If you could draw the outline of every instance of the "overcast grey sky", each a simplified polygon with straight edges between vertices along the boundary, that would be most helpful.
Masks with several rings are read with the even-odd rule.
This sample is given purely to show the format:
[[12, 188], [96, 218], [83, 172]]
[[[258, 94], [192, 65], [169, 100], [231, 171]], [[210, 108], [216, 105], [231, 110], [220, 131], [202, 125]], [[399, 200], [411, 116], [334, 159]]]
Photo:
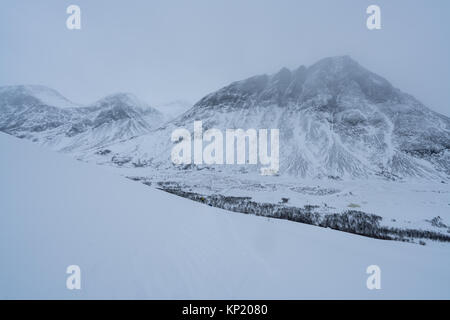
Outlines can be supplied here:
[[[258, 74], [275, 72], [282, 67], [295, 68], [302, 64], [309, 65], [324, 57], [348, 54], [367, 68], [385, 77], [400, 89], [412, 94], [434, 110], [450, 116], [450, 29], [449, 25], [450, 1], [446, 0], [338, 0], [155, 0], [69, 0], [1, 0], [0, 5], [0, 85], [19, 84], [43, 84], [56, 89], [73, 101], [87, 103], [114, 92], [131, 92], [153, 104], [179, 99], [195, 102], [206, 94], [232, 82]], [[366, 7], [371, 4], [380, 5], [382, 12], [382, 30], [370, 31], [366, 28]], [[66, 8], [71, 4], [80, 5], [82, 12], [82, 29], [71, 31], [66, 28]]]

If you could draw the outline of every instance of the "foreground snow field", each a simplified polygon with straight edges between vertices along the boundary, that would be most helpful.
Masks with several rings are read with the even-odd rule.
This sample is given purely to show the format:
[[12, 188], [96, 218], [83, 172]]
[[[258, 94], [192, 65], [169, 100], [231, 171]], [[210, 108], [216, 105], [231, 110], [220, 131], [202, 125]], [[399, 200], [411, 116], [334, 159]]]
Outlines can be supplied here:
[[[228, 212], [165, 193], [126, 179], [99, 167], [76, 161], [66, 155], [54, 153], [29, 142], [0, 133], [0, 298], [58, 298], [67, 299], [90, 298], [255, 298], [288, 299], [301, 298], [450, 298], [450, 246], [446, 244], [419, 245], [377, 240], [302, 224]], [[66, 267], [73, 264], [81, 266], [82, 290], [66, 290]], [[366, 268], [373, 263], [381, 267], [381, 290], [367, 290], [366, 285]]]

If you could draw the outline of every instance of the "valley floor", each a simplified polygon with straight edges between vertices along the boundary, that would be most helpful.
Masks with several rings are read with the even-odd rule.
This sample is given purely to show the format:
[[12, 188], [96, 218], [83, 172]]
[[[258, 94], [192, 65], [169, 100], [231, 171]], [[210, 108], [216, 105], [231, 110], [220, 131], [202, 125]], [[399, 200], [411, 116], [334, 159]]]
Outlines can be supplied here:
[[[111, 166], [105, 166], [113, 171], [144, 184], [192, 199], [198, 196], [207, 199], [219, 197], [224, 198], [231, 197], [232, 201], [251, 202], [260, 206], [280, 206], [292, 208], [323, 216], [344, 213], [348, 211], [358, 211], [368, 215], [375, 215], [381, 217], [380, 226], [386, 228], [402, 230], [419, 230], [439, 235], [446, 239], [450, 239], [450, 184], [444, 181], [434, 181], [415, 179], [392, 181], [381, 178], [343, 180], [339, 179], [307, 179], [284, 176], [262, 177], [258, 174], [222, 171], [211, 168], [190, 168], [185, 170], [165, 169], [155, 169], [150, 167], [134, 168]], [[210, 205], [226, 208], [222, 205], [215, 205], [213, 201], [205, 201]], [[229, 206], [231, 211], [246, 212], [239, 209], [234, 210]], [[252, 213], [267, 216], [258, 212], [252, 209]], [[423, 241], [416, 237], [415, 242]], [[289, 219], [296, 221], [302, 221], [297, 219]]]

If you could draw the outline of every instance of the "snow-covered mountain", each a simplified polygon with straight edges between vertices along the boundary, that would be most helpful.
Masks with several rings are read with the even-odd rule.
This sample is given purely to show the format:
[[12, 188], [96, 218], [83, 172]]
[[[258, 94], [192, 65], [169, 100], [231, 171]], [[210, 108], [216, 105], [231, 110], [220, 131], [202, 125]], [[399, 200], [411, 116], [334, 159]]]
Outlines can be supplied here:
[[114, 94], [103, 98], [88, 106], [77, 106], [52, 89], [41, 86], [9, 86], [0, 88], [0, 131], [8, 133], [46, 145], [60, 151], [69, 152], [83, 152], [150, 132], [151, 129], [160, 125], [163, 118], [161, 113], [154, 109], [131, 94], [125, 93]]
[[[152, 133], [107, 148], [117, 155], [130, 159], [129, 163], [149, 164], [159, 167], [171, 167], [170, 152], [172, 145], [170, 141], [171, 131], [182, 126], [192, 132], [194, 120], [202, 120], [204, 129], [211, 128], [225, 129], [280, 128], [280, 173], [288, 176], [316, 178], [326, 177], [343, 178], [365, 178], [376, 175], [393, 179], [409, 177], [417, 177], [435, 180], [448, 179], [450, 172], [450, 119], [429, 109], [413, 97], [395, 88], [385, 79], [367, 70], [346, 55], [323, 59], [309, 67], [302, 66], [292, 71], [284, 68], [274, 75], [262, 75], [236, 82], [206, 96], [185, 113]], [[244, 171], [256, 171], [256, 166], [248, 166]], [[233, 166], [232, 170], [242, 171], [242, 167]]]
[[[406, 239], [397, 235], [405, 232], [411, 235], [405, 238], [415, 241], [424, 237], [423, 232], [434, 232], [425, 239], [447, 238], [450, 226], [449, 206], [450, 144], [450, 119], [427, 108], [413, 97], [393, 87], [388, 81], [364, 68], [347, 56], [324, 59], [309, 67], [301, 67], [293, 71], [284, 69], [273, 75], [263, 75], [236, 82], [204, 97], [190, 109], [168, 123], [162, 114], [129, 94], [117, 94], [106, 97], [86, 107], [64, 108], [48, 105], [28, 91], [11, 87], [0, 89], [0, 130], [72, 154], [78, 159], [105, 165], [121, 174], [154, 187], [215, 206], [240, 212], [283, 217], [280, 213], [284, 210], [295, 210], [301, 215], [323, 217], [311, 224], [326, 226], [327, 215], [341, 215], [350, 210], [357, 210], [365, 214], [375, 214], [381, 218], [381, 228], [394, 228], [395, 239]], [[174, 143], [170, 141], [173, 130], [182, 127], [192, 131], [195, 119], [203, 121], [203, 131], [209, 128], [228, 129], [267, 129], [278, 128], [280, 132], [280, 175], [263, 178], [256, 165], [174, 165], [170, 158]]]
[[[0, 198], [0, 298], [5, 299], [165, 299], [258, 299], [343, 298], [364, 299], [409, 298], [450, 299], [449, 246], [422, 246], [398, 242], [377, 240], [297, 223], [227, 212], [156, 190], [86, 164], [52, 152], [35, 144], [0, 133], [0, 180], [2, 188]], [[382, 290], [368, 290], [366, 268], [375, 263], [382, 271]], [[68, 290], [66, 268], [71, 265], [78, 265], [81, 271], [81, 290]]]

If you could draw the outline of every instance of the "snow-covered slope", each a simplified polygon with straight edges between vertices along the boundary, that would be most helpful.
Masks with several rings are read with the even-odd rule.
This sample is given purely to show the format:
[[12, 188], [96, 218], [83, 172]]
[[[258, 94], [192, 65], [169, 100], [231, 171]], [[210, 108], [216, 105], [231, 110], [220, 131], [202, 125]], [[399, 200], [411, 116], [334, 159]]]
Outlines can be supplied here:
[[[4, 134], [0, 134], [0, 257], [0, 298], [58, 298], [67, 299], [90, 298], [270, 298], [450, 298], [450, 256], [448, 246], [422, 246], [389, 241], [376, 240], [301, 224], [227, 212], [171, 195], [128, 180], [63, 155], [54, 153], [39, 146]], [[66, 268], [70, 265], [80, 265], [82, 286], [80, 291], [66, 289]], [[374, 263], [381, 268], [381, 290], [370, 291], [366, 287], [366, 268]]]
[[159, 126], [163, 118], [162, 114], [137, 98], [133, 94], [123, 93], [114, 94], [103, 98], [88, 106], [76, 107], [54, 90], [41, 86], [9, 86], [0, 88], [0, 131], [5, 132], [49, 146], [56, 150], [75, 153], [83, 153], [112, 143], [126, 140], [130, 138], [148, 133], [151, 129]]
[[96, 150], [96, 148], [103, 147], [111, 143], [125, 141], [131, 138], [145, 134], [151, 131], [151, 129], [160, 125], [163, 116], [156, 110], [146, 104], [133, 95], [124, 93], [110, 95], [101, 99], [80, 111], [86, 112], [85, 116], [75, 123], [69, 123], [70, 127], [62, 127], [56, 132], [51, 131], [46, 133], [46, 137], [50, 137], [50, 143], [56, 145], [58, 150], [68, 152], [83, 153], [88, 150]]
[[[324, 59], [307, 68], [303, 66], [293, 71], [284, 69], [273, 75], [263, 75], [236, 82], [205, 97], [184, 114], [151, 134], [108, 148], [122, 156], [131, 159], [130, 163], [148, 163], [160, 167], [170, 167], [170, 135], [175, 128], [182, 127], [192, 131], [194, 120], [202, 120], [204, 129], [213, 128], [224, 130], [228, 128], [280, 129], [280, 173], [290, 176], [316, 178], [366, 178], [377, 175], [392, 179], [415, 177], [436, 180], [448, 179], [450, 174], [450, 119], [427, 108], [413, 97], [395, 88], [385, 79], [365, 69], [348, 56]], [[245, 170], [256, 172], [258, 168], [249, 165]], [[232, 170], [241, 171], [242, 167], [232, 166]], [[220, 169], [228, 170], [223, 165]]]

